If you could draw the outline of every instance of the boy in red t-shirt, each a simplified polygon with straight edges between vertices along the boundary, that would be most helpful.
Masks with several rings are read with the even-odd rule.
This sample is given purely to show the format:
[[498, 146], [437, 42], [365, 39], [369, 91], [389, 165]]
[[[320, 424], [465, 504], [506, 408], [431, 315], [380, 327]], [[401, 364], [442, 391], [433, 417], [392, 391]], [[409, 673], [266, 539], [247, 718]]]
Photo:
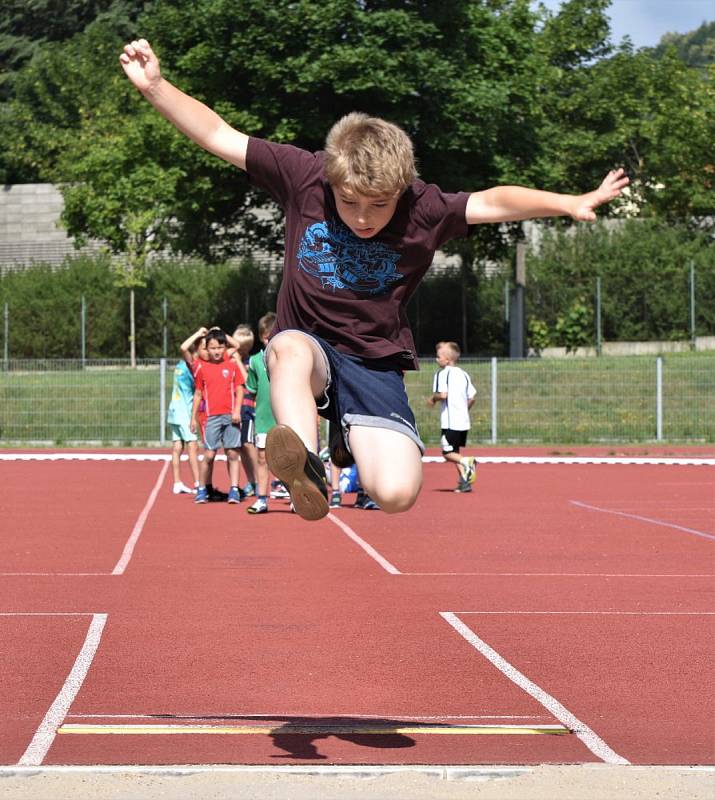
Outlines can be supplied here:
[[201, 361], [195, 371], [195, 390], [191, 426], [192, 431], [198, 430], [198, 409], [203, 397], [206, 409], [205, 442], [205, 458], [201, 464], [200, 485], [195, 499], [195, 503], [206, 503], [209, 499], [206, 484], [207, 476], [211, 470], [217, 449], [223, 447], [227, 457], [231, 487], [228, 496], [228, 503], [240, 503], [239, 482], [239, 450], [241, 446], [240, 417], [244, 380], [241, 371], [232, 359], [226, 359], [227, 335], [221, 330], [212, 330], [206, 335], [207, 361]]

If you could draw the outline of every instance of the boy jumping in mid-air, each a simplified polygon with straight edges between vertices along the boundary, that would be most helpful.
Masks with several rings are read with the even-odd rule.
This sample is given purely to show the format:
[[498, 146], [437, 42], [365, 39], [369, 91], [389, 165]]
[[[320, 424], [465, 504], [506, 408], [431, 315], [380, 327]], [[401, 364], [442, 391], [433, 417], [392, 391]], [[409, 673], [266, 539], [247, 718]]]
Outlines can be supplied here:
[[412, 143], [404, 130], [381, 119], [353, 113], [339, 120], [328, 133], [324, 152], [312, 153], [290, 145], [272, 143], [237, 131], [205, 105], [180, 91], [162, 77], [158, 59], [145, 39], [127, 44], [119, 59], [129, 79], [164, 117], [204, 149], [248, 172], [251, 181], [268, 192], [285, 212], [285, 265], [277, 306], [277, 322], [266, 354], [276, 426], [268, 436], [266, 456], [270, 468], [289, 490], [296, 512], [306, 519], [320, 519], [329, 510], [324, 470], [316, 451], [315, 409], [338, 425], [334, 449], [348, 450], [357, 465], [364, 488], [386, 513], [405, 511], [413, 505], [421, 488], [423, 448], [407, 398], [401, 371], [416, 368], [415, 346], [404, 309], [433, 260], [434, 252], [450, 239], [467, 235], [469, 225], [568, 215], [577, 220], [595, 220], [594, 208], [617, 197], [628, 182], [621, 169], [609, 173], [598, 189], [578, 197], [504, 185], [477, 192], [446, 193], [417, 179]]
[[455, 491], [461, 493], [471, 492], [476, 475], [476, 458], [459, 456], [460, 448], [466, 445], [467, 434], [470, 427], [469, 410], [475, 401], [476, 391], [468, 374], [456, 364], [462, 352], [455, 342], [439, 342], [436, 347], [436, 360], [440, 368], [435, 374], [433, 382], [433, 394], [427, 399], [430, 406], [441, 402], [441, 413], [440, 420], [442, 453], [446, 461], [454, 463], [460, 476]]

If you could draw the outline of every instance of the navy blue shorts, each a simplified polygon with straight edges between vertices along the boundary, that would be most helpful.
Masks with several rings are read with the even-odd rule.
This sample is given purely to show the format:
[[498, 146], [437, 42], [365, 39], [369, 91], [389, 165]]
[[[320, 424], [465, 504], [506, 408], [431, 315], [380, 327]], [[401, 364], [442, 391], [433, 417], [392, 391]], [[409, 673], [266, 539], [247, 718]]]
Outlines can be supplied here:
[[241, 445], [253, 443], [255, 420], [255, 407], [251, 406], [241, 406]]
[[[363, 360], [356, 356], [341, 353], [318, 336], [301, 332], [316, 342], [325, 356], [328, 375], [328, 384], [323, 397], [315, 399], [320, 416], [340, 425], [347, 443], [347, 434], [351, 425], [390, 429], [408, 436], [424, 454], [425, 449], [418, 432], [414, 415], [409, 405], [402, 372], [398, 369], [383, 365], [378, 361]], [[278, 336], [288, 331], [282, 331]]]

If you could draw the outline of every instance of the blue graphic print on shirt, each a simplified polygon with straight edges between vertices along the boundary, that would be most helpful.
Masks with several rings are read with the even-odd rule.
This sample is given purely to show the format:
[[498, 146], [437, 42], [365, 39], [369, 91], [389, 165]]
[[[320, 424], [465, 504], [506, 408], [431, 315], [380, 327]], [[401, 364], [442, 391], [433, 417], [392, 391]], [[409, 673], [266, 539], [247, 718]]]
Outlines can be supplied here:
[[345, 288], [358, 292], [374, 295], [384, 293], [392, 283], [399, 281], [404, 275], [395, 269], [401, 255], [380, 242], [365, 240], [356, 236], [343, 224], [330, 222], [318, 222], [308, 227], [303, 234], [297, 253], [298, 268], [310, 275], [320, 279], [322, 287], [334, 291]]

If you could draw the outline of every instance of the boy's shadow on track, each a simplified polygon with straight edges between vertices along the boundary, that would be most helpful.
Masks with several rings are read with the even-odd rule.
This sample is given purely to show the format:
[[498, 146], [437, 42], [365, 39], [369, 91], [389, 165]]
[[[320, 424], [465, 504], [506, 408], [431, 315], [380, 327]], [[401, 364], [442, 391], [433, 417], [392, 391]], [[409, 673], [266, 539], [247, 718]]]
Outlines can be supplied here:
[[[416, 743], [414, 739], [396, 730], [402, 728], [420, 726], [417, 722], [379, 718], [327, 717], [272, 717], [268, 719], [264, 716], [209, 716], [191, 717], [192, 720], [211, 721], [219, 720], [228, 721], [255, 721], [274, 723], [266, 726], [266, 733], [273, 741], [276, 748], [283, 750], [285, 754], [272, 755], [272, 758], [289, 758], [309, 760], [327, 760], [328, 756], [321, 754], [314, 743], [318, 740], [333, 737], [365, 747], [393, 749], [414, 747]], [[156, 718], [167, 718], [178, 719], [182, 716], [157, 714]], [[450, 727], [447, 725], [430, 723], [429, 727]]]
[[317, 740], [333, 737], [365, 747], [392, 749], [415, 747], [415, 739], [394, 730], [398, 727], [408, 727], [410, 723], [386, 719], [373, 719], [342, 717], [316, 719], [294, 718], [285, 718], [282, 725], [273, 729], [270, 735], [276, 748], [285, 751], [285, 755], [274, 755], [273, 758], [294, 758], [310, 760], [326, 760], [328, 757], [320, 753], [315, 744]]

